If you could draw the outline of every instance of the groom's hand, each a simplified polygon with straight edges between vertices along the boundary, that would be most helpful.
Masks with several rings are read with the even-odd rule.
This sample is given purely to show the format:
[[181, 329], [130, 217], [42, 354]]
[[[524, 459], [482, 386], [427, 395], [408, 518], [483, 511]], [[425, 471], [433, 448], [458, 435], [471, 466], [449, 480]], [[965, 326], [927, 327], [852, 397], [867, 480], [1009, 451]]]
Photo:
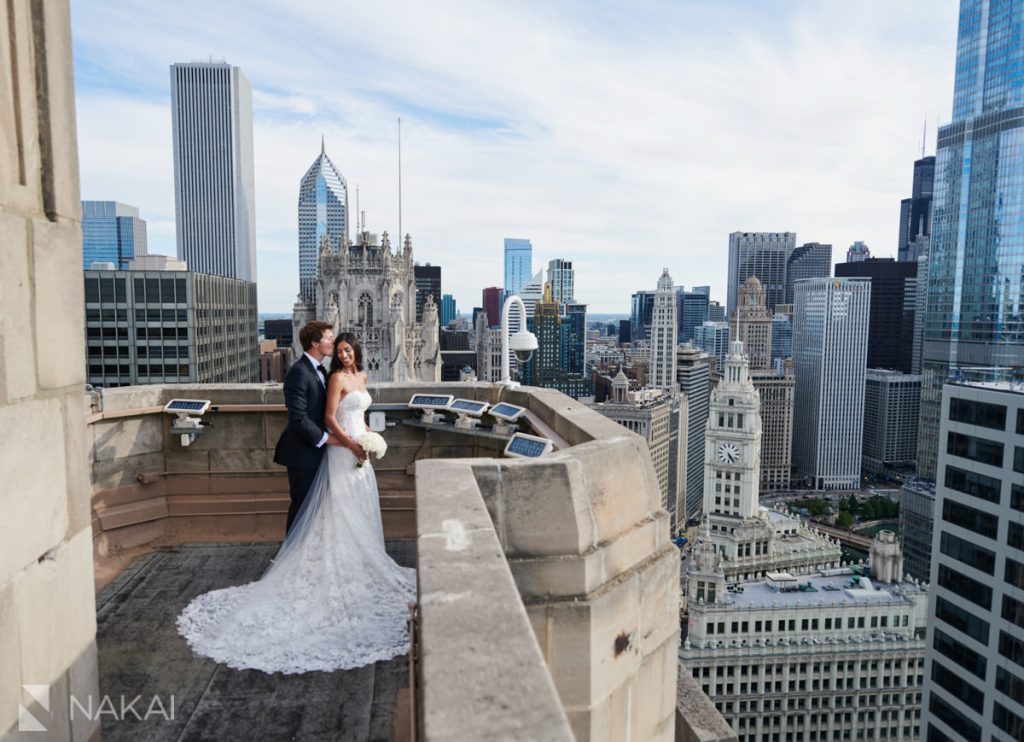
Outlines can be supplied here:
[[345, 444], [338, 438], [333, 434], [329, 434], [325, 445], [338, 446], [344, 446]]

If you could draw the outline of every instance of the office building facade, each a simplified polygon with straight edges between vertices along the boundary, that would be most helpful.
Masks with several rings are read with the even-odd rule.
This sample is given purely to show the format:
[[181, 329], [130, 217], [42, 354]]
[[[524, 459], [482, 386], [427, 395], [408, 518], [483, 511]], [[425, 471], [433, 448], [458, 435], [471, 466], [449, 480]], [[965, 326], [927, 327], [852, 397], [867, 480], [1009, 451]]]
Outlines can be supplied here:
[[710, 384], [710, 366], [708, 354], [689, 344], [677, 348], [676, 377], [680, 392], [686, 399], [687, 408], [685, 488], [685, 511], [682, 504], [678, 508], [679, 523], [696, 517], [701, 513], [703, 500], [704, 464], [703, 460], [705, 431], [709, 412]]
[[1018, 379], [1000, 380], [967, 372], [960, 381], [943, 386], [932, 551], [931, 583], [934, 594], [929, 611], [922, 726], [925, 739], [1003, 740], [1007, 742], [1024, 739], [1024, 446], [1024, 394]]
[[427, 263], [423, 265], [415, 264], [414, 273], [416, 289], [416, 322], [422, 321], [423, 309], [429, 295], [435, 304], [440, 304], [442, 295], [442, 284], [441, 267]]
[[931, 575], [931, 557], [935, 499], [935, 485], [931, 481], [914, 478], [904, 480], [901, 492], [899, 522], [899, 529], [903, 546], [905, 571], [918, 581], [929, 582]]
[[183, 63], [171, 65], [171, 101], [175, 186], [177, 256], [186, 262], [192, 271], [256, 282], [256, 249], [252, 98], [249, 82], [239, 68], [225, 63]]
[[693, 340], [695, 328], [708, 321], [709, 301], [709, 294], [702, 291], [695, 291], [686, 292], [680, 288], [677, 292], [677, 315], [679, 327], [678, 343], [686, 343]]
[[444, 294], [441, 296], [440, 311], [440, 323], [443, 328], [457, 319], [457, 314], [456, 299], [450, 294]]
[[898, 262], [890, 258], [870, 258], [860, 261], [837, 264], [835, 270], [836, 277], [865, 277], [871, 279], [871, 300], [867, 364], [869, 368], [897, 370], [905, 374], [911, 373], [913, 365], [915, 304], [917, 262]]
[[499, 287], [487, 287], [482, 290], [482, 308], [487, 316], [487, 325], [490, 327], [496, 327], [500, 326], [501, 320], [501, 313], [503, 302], [503, 289]]
[[885, 472], [898, 472], [909, 473], [913, 468], [916, 455], [920, 392], [920, 376], [887, 369], [868, 368], [865, 377], [864, 430], [862, 454], [862, 470], [869, 474], [879, 474]]
[[928, 277], [928, 294], [923, 346], [921, 418], [917, 471], [923, 476], [935, 479], [941, 391], [943, 383], [960, 367], [1011, 367], [1024, 365], [1024, 275], [1024, 233], [1019, 228], [1018, 207], [1024, 188], [1024, 77], [1017, 72], [1024, 49], [1024, 36], [1017, 32], [1024, 6], [1020, 0], [963, 0], [960, 11], [952, 121], [938, 131]]
[[715, 322], [707, 321], [695, 329], [694, 345], [702, 350], [711, 357], [716, 359], [716, 367], [720, 369], [728, 352], [730, 337], [730, 326], [724, 322]]
[[298, 246], [300, 293], [301, 300], [307, 302], [315, 301], [318, 256], [322, 241], [326, 239], [332, 247], [348, 237], [349, 218], [347, 182], [326, 154], [323, 139], [321, 151], [300, 181], [298, 201]]
[[548, 268], [548, 282], [551, 286], [552, 300], [564, 305], [575, 303], [574, 288], [574, 274], [572, 262], [560, 258], [549, 261]]
[[82, 213], [83, 269], [87, 270], [95, 263], [112, 263], [117, 270], [127, 270], [132, 259], [147, 255], [147, 223], [139, 217], [139, 210], [135, 207], [112, 201], [81, 201]]
[[787, 259], [785, 304], [793, 304], [793, 288], [795, 281], [810, 278], [829, 277], [832, 273], [832, 245], [814, 242], [810, 242], [795, 248]]
[[87, 383], [103, 387], [174, 383], [249, 383], [260, 381], [259, 342], [256, 332], [256, 286], [251, 282], [189, 271], [132, 271], [88, 270], [84, 272], [86, 328]]
[[864, 392], [868, 337], [871, 281], [865, 278], [820, 278], [800, 280], [795, 286], [793, 354], [795, 369], [793, 464], [797, 471], [815, 489], [859, 489], [863, 430]]
[[643, 290], [634, 292], [631, 297], [631, 335], [632, 341], [647, 340], [649, 337], [653, 313], [655, 295], [654, 291]]
[[775, 491], [789, 488], [791, 481], [793, 420], [794, 412], [795, 378], [794, 365], [790, 357], [779, 363], [779, 369], [759, 370], [750, 370], [751, 381], [759, 395], [761, 407], [761, 423], [760, 490], [765, 491]]
[[504, 238], [504, 287], [505, 295], [519, 294], [523, 288], [529, 283], [533, 275], [532, 264], [532, 245], [529, 239]]
[[785, 303], [787, 261], [795, 248], [795, 234], [788, 232], [733, 232], [729, 237], [726, 315], [731, 317], [737, 306], [740, 287], [752, 276], [756, 276], [764, 287], [766, 294], [766, 305], [770, 311], [774, 311], [775, 305]]

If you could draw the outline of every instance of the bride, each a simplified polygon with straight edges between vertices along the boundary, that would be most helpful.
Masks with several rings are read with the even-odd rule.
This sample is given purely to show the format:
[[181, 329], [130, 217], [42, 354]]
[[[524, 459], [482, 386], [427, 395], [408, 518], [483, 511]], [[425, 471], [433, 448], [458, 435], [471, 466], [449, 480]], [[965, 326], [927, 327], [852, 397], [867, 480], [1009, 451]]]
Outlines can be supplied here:
[[194, 651], [234, 668], [287, 673], [349, 669], [392, 658], [408, 652], [407, 606], [416, 596], [415, 570], [398, 566], [385, 551], [375, 472], [356, 441], [365, 430], [364, 414], [370, 403], [359, 345], [352, 333], [343, 333], [336, 339], [329, 373], [325, 420], [329, 429], [344, 445], [328, 447], [312, 486], [285, 541], [265, 574], [258, 582], [209, 592], [194, 599], [176, 619], [179, 631]]

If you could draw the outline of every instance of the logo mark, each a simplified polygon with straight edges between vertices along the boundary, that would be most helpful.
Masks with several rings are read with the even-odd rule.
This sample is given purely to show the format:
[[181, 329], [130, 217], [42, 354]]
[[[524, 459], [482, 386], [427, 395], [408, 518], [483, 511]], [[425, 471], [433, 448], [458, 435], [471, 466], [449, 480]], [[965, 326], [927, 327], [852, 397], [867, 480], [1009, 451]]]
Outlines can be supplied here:
[[[22, 684], [23, 691], [31, 697], [48, 714], [50, 710], [50, 686], [46, 684]], [[47, 730], [44, 724], [37, 719], [25, 706], [19, 703], [19, 715], [18, 728], [20, 732], [46, 732]]]

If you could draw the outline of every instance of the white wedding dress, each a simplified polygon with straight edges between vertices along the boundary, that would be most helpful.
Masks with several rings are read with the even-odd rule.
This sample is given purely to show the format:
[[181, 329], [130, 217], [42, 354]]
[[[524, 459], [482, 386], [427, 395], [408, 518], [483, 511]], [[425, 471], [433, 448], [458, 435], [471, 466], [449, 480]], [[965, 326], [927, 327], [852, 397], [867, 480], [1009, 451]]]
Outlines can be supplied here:
[[[266, 672], [298, 673], [356, 668], [408, 652], [408, 604], [416, 598], [415, 570], [398, 566], [385, 551], [376, 479], [369, 461], [357, 469], [355, 456], [346, 447], [330, 446], [287, 538], [266, 573], [258, 582], [209, 592], [194, 599], [177, 618], [178, 630], [195, 652], [237, 669], [257, 669]], [[371, 401], [367, 391], [347, 393], [338, 408], [337, 420], [348, 434], [356, 438], [365, 431], [364, 414]]]

